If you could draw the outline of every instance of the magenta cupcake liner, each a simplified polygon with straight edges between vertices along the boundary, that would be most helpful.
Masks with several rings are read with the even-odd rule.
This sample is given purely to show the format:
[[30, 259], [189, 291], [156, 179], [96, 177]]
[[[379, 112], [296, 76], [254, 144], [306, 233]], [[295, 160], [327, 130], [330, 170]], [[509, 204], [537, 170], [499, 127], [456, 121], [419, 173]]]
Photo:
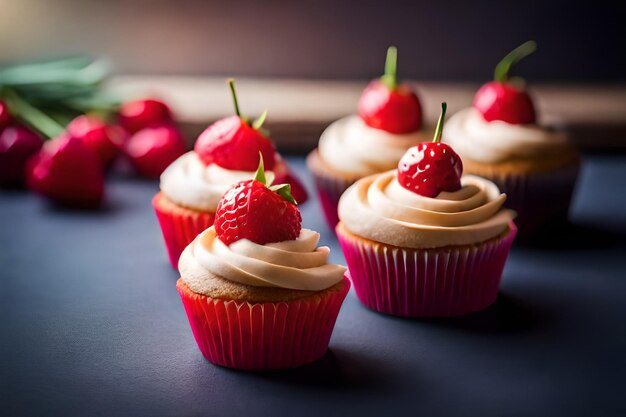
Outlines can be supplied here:
[[333, 230], [339, 221], [338, 212], [338, 204], [341, 196], [355, 181], [351, 180], [336, 179], [318, 175], [314, 171], [313, 173], [316, 189], [325, 219], [330, 229]]
[[528, 239], [540, 232], [544, 226], [549, 226], [553, 223], [564, 223], [567, 219], [571, 201], [579, 171], [579, 163], [554, 171], [525, 174], [496, 176], [488, 178], [494, 182], [507, 196], [506, 206], [516, 211], [517, 215], [515, 222], [519, 230], [519, 238], [523, 240]]
[[505, 262], [517, 231], [516, 227], [511, 221], [509, 232], [504, 236], [474, 245], [427, 249], [412, 249], [395, 247], [366, 240], [342, 231], [341, 224], [337, 229], [337, 235], [348, 265], [349, 275], [357, 295], [361, 302], [373, 310], [391, 315], [407, 317], [438, 317], [457, 316], [487, 308], [496, 300], [500, 281]]
[[194, 337], [201, 352], [208, 361], [221, 366], [245, 370], [262, 370], [292, 368], [310, 363], [322, 357], [327, 350], [331, 335], [341, 306], [350, 287], [350, 281], [344, 277], [344, 287], [339, 291], [331, 291], [317, 297], [308, 297], [300, 300], [272, 303], [251, 303], [244, 301], [215, 299], [192, 292], [180, 278], [177, 283], [177, 289], [181, 297]]

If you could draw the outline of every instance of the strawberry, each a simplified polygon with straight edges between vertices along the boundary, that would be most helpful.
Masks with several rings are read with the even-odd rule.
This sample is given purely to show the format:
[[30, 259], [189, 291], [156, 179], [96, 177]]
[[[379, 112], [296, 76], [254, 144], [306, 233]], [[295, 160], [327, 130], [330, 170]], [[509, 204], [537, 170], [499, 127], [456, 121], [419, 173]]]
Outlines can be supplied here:
[[405, 188], [420, 195], [428, 197], [435, 197], [442, 191], [458, 191], [461, 187], [461, 178], [463, 167], [461, 159], [449, 145], [440, 142], [447, 104], [442, 102], [442, 111], [438, 122], [433, 141], [421, 143], [416, 146], [409, 148], [398, 164], [398, 182]]
[[126, 142], [124, 146], [124, 151], [131, 163], [131, 164], [140, 175], [150, 178], [158, 178], [163, 171], [174, 161], [186, 152], [184, 140], [178, 129], [174, 126], [166, 124], [145, 128], [132, 135]]
[[172, 112], [168, 106], [162, 101], [154, 99], [142, 99], [126, 102], [120, 108], [118, 116], [120, 125], [130, 133], [134, 133], [144, 128], [150, 127], [159, 124], [168, 123], [173, 120]]
[[25, 177], [25, 166], [29, 158], [38, 152], [41, 148], [43, 144], [42, 138], [37, 134], [24, 126], [15, 124], [16, 125], [10, 125], [0, 132], [0, 185], [4, 186], [15, 187], [23, 186]]
[[360, 118], [370, 127], [396, 134], [410, 133], [420, 129], [422, 122], [422, 111], [420, 101], [410, 85], [406, 83], [398, 84], [396, 72], [397, 54], [396, 48], [392, 46], [388, 49], [384, 75], [378, 79], [372, 81], [363, 92], [359, 100], [358, 111]]
[[512, 124], [525, 124], [534, 123], [536, 118], [534, 106], [531, 98], [524, 88], [509, 82], [509, 71], [515, 63], [534, 52], [536, 48], [536, 42], [528, 41], [507, 54], [496, 67], [494, 81], [484, 84], [477, 92], [473, 100], [473, 105], [483, 116], [485, 120], [490, 122], [497, 120]]
[[63, 135], [45, 143], [40, 152], [29, 161], [27, 169], [27, 180], [29, 188], [55, 202], [63, 206], [79, 208], [96, 208], [101, 204], [104, 192], [104, 177], [102, 167], [97, 155], [80, 140], [67, 135]]
[[0, 100], [0, 130], [1, 130], [9, 125], [12, 120], [12, 117], [7, 104], [4, 101]]
[[66, 129], [69, 135], [81, 139], [83, 143], [98, 155], [103, 165], [107, 166], [111, 164], [117, 155], [124, 141], [125, 131], [118, 126], [107, 125], [104, 121], [97, 117], [92, 115], [81, 115], [72, 120]]
[[267, 113], [266, 111], [254, 122], [240, 113], [238, 102], [233, 80], [229, 80], [236, 115], [221, 119], [210, 126], [201, 134], [196, 142], [194, 150], [206, 165], [213, 163], [230, 170], [253, 171], [257, 168], [259, 152], [261, 153], [266, 167], [271, 171], [274, 167], [276, 162], [275, 155], [276, 151], [270, 139], [263, 134], [261, 128]]
[[289, 183], [267, 187], [263, 167], [263, 160], [261, 156], [259, 166], [255, 179], [239, 182], [232, 187], [224, 194], [217, 207], [214, 225], [218, 238], [223, 242], [228, 245], [241, 239], [247, 239], [259, 244], [263, 244], [297, 239], [300, 233], [302, 218], [295, 201], [291, 195]]

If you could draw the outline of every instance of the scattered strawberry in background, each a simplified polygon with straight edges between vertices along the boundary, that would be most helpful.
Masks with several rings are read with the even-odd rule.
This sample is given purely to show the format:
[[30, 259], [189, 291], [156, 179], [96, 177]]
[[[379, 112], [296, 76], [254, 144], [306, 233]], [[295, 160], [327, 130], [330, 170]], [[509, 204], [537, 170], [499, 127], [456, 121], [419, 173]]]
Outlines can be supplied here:
[[360, 98], [358, 106], [358, 113], [362, 120], [370, 127], [397, 134], [409, 133], [419, 130], [422, 124], [422, 111], [419, 99], [409, 84], [405, 83], [398, 83], [397, 76], [397, 49], [393, 46], [388, 48], [384, 75], [378, 79], [372, 81], [363, 92]]
[[254, 179], [237, 183], [224, 194], [217, 207], [214, 224], [218, 238], [227, 245], [231, 244], [241, 239], [246, 239], [259, 244], [263, 244], [297, 239], [300, 233], [302, 219], [295, 200], [291, 194], [289, 184], [281, 184], [268, 187], [264, 172], [263, 159], [259, 158], [260, 162]]
[[127, 134], [120, 126], [106, 124], [101, 118], [93, 115], [81, 115], [72, 120], [66, 129], [68, 135], [79, 139], [89, 148], [97, 154], [104, 167], [110, 166], [119, 153], [120, 149], [123, 145]]
[[477, 91], [472, 104], [483, 116], [486, 121], [501, 121], [512, 124], [527, 124], [534, 123], [536, 119], [535, 109], [531, 98], [521, 83], [510, 82], [509, 73], [512, 67], [522, 59], [533, 53], [536, 49], [536, 42], [528, 41], [516, 48], [504, 57], [496, 67], [493, 81], [485, 84]]
[[0, 100], [0, 129], [3, 129], [9, 125], [12, 120], [12, 115], [11, 117], [10, 111], [7, 104], [4, 101]]
[[180, 132], [175, 126], [168, 124], [143, 128], [131, 136], [124, 144], [124, 151], [134, 169], [141, 175], [148, 178], [158, 178], [168, 165], [185, 153], [186, 149], [183, 137]]
[[168, 105], [158, 99], [148, 98], [125, 102], [121, 106], [118, 113], [119, 124], [129, 132], [134, 133], [145, 128], [173, 121], [173, 117], [172, 112]]
[[97, 154], [93, 151], [79, 139], [66, 134], [46, 142], [40, 152], [28, 162], [27, 171], [27, 179], [29, 188], [55, 203], [66, 207], [92, 209], [101, 206], [104, 194], [104, 181], [103, 168]]
[[[7, 187], [20, 187], [24, 185], [25, 181], [25, 169], [28, 159], [38, 152], [41, 148], [43, 144], [43, 139], [37, 134], [31, 130], [21, 125], [15, 124], [4, 126], [0, 132], [0, 186]], [[4, 104], [0, 102], [0, 107]]]
[[420, 195], [433, 198], [443, 191], [453, 192], [460, 189], [463, 166], [461, 159], [451, 147], [441, 141], [443, 127], [447, 105], [442, 102], [442, 108], [435, 132], [433, 141], [421, 143], [413, 147], [409, 148], [398, 164], [398, 182], [406, 189]]

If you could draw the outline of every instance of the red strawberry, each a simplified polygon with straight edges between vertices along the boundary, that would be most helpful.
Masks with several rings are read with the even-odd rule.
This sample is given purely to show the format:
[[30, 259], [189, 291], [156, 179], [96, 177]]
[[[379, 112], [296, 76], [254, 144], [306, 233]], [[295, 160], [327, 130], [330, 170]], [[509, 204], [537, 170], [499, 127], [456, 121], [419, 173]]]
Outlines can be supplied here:
[[118, 118], [121, 126], [131, 133], [134, 133], [144, 128], [150, 127], [157, 124], [170, 123], [173, 119], [172, 112], [168, 106], [163, 101], [152, 99], [142, 99], [126, 102], [120, 108]]
[[12, 119], [9, 109], [7, 105], [4, 101], [0, 100], [0, 130], [8, 126], [10, 123]]
[[461, 159], [449, 145], [440, 142], [447, 104], [442, 102], [442, 111], [437, 126], [433, 142], [425, 142], [408, 149], [398, 164], [398, 182], [405, 188], [415, 193], [428, 197], [435, 197], [442, 191], [458, 191], [461, 187], [461, 178], [463, 167]]
[[477, 92], [473, 101], [473, 107], [477, 109], [488, 122], [498, 120], [513, 124], [525, 124], [534, 123], [536, 118], [534, 106], [529, 94], [522, 88], [508, 81], [510, 68], [517, 62], [535, 51], [537, 44], [533, 41], [528, 41], [512, 51], [496, 66], [494, 81], [484, 84]]
[[372, 81], [366, 88], [360, 98], [358, 108], [359, 116], [368, 126], [398, 134], [414, 132], [420, 129], [422, 121], [422, 111], [420, 101], [411, 87], [406, 83], [398, 84], [396, 72], [397, 52], [396, 47], [389, 47], [387, 54], [387, 58], [384, 75], [379, 79]]
[[207, 165], [213, 163], [227, 169], [243, 171], [254, 171], [258, 165], [259, 151], [263, 156], [264, 162], [269, 170], [273, 169], [275, 165], [275, 155], [276, 151], [271, 141], [258, 130], [251, 126], [238, 116], [229, 116], [218, 121], [209, 127], [199, 136], [194, 148], [202, 161]]
[[67, 127], [67, 133], [71, 136], [81, 139], [83, 143], [98, 155], [103, 165], [107, 166], [111, 164], [117, 155], [124, 141], [125, 131], [118, 126], [112, 126], [108, 125], [98, 117], [90, 115], [82, 115], [75, 118]]
[[266, 116], [266, 112], [254, 122], [240, 113], [233, 80], [229, 80], [235, 109], [237, 115], [224, 118], [211, 125], [199, 136], [194, 149], [201, 159], [207, 165], [213, 163], [227, 169], [245, 171], [254, 171], [258, 164], [259, 152], [262, 154], [265, 166], [270, 170], [274, 168], [276, 151], [271, 141], [262, 133], [261, 128]]
[[236, 184], [225, 193], [217, 207], [214, 225], [217, 235], [221, 241], [228, 245], [241, 239], [247, 239], [259, 244], [263, 244], [297, 239], [300, 233], [302, 218], [295, 201], [290, 193], [290, 186], [285, 184], [269, 187], [265, 186], [265, 179], [262, 158], [255, 179], [240, 182]]
[[178, 129], [171, 125], [161, 125], [142, 129], [137, 132], [126, 141], [124, 148], [125, 153], [128, 157], [132, 165], [140, 175], [150, 178], [158, 178], [166, 168], [186, 151], [184, 140]]
[[68, 136], [62, 136], [45, 143], [40, 152], [29, 161], [27, 170], [29, 188], [57, 203], [68, 207], [85, 208], [94, 208], [100, 206], [104, 192], [104, 178], [101, 163], [96, 154], [92, 151], [79, 139]]
[[14, 187], [23, 186], [25, 178], [25, 167], [28, 159], [39, 151], [43, 144], [43, 140], [39, 135], [27, 128], [21, 125], [11, 125], [3, 129], [0, 134], [0, 185]]

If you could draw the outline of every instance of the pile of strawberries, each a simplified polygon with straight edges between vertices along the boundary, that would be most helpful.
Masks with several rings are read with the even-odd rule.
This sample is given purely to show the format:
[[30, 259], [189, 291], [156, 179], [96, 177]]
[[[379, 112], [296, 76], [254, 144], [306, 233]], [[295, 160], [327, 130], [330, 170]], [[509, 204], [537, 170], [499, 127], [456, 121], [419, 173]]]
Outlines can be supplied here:
[[26, 185], [32, 190], [59, 205], [78, 208], [95, 208], [100, 206], [103, 200], [105, 185], [105, 172], [119, 156], [125, 157], [138, 174], [150, 178], [157, 178], [167, 166], [185, 152], [184, 140], [174, 122], [171, 110], [164, 102], [152, 99], [144, 99], [123, 103], [117, 115], [117, 124], [109, 124], [95, 115], [82, 115], [75, 118], [61, 135], [46, 142], [36, 133], [22, 125], [12, 117], [6, 104], [0, 100], [0, 186], [15, 187]]

